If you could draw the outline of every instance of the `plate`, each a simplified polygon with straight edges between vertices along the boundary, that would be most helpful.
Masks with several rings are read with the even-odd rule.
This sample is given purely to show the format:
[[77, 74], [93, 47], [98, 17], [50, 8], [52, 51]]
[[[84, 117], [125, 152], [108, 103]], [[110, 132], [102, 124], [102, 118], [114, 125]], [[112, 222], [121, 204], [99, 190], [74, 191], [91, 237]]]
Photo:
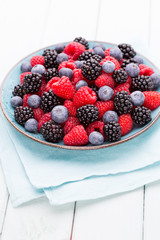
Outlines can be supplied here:
[[[24, 58], [15, 65], [9, 72], [5, 78], [2, 84], [0, 92], [0, 104], [4, 115], [11, 125], [24, 135], [32, 140], [39, 142], [43, 144], [55, 147], [74, 150], [89, 150], [105, 148], [117, 145], [123, 143], [132, 139], [136, 137], [141, 134], [152, 126], [156, 121], [160, 115], [159, 108], [155, 109], [157, 110], [152, 111], [152, 121], [148, 124], [141, 128], [136, 127], [135, 126], [131, 132], [121, 138], [121, 140], [116, 142], [110, 143], [104, 143], [103, 145], [95, 146], [88, 145], [88, 146], [65, 146], [62, 140], [61, 142], [56, 144], [48, 142], [44, 140], [42, 135], [37, 133], [37, 134], [27, 132], [24, 128], [15, 121], [14, 116], [14, 111], [10, 103], [10, 100], [12, 96], [12, 92], [14, 88], [15, 85], [19, 84], [20, 80], [19, 80], [21, 72], [20, 67], [23, 61], [29, 61], [32, 56], [37, 55], [42, 55], [43, 51], [47, 48], [51, 48], [54, 49], [56, 45], [57, 44], [50, 46], [49, 46], [35, 52], [31, 54]], [[145, 64], [153, 69], [155, 72], [160, 73], [160, 72], [156, 66], [149, 60], [145, 57], [139, 54], [136, 54], [143, 58]], [[89, 41], [89, 47], [92, 48], [94, 43], [102, 43], [105, 45], [106, 49], [111, 47], [118, 46], [115, 44], [105, 42], [93, 41]], [[63, 44], [67, 45], [69, 43], [67, 42]]]

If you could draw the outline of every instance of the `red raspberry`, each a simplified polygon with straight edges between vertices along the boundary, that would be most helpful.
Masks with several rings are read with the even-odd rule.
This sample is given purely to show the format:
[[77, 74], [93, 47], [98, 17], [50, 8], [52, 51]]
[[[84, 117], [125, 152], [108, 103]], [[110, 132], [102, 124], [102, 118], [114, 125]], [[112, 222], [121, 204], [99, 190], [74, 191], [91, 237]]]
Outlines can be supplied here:
[[77, 60], [80, 55], [85, 51], [85, 47], [81, 44], [77, 42], [72, 42], [70, 43], [65, 47], [64, 52], [65, 53], [69, 56], [70, 59]]
[[76, 108], [71, 100], [65, 100], [64, 105], [68, 110], [70, 116], [75, 117], [76, 117], [77, 112]]
[[64, 144], [72, 146], [77, 146], [86, 145], [88, 142], [88, 136], [83, 126], [82, 125], [78, 125], [76, 126], [63, 138]]
[[155, 71], [151, 68], [143, 64], [139, 64], [139, 68], [140, 70], [139, 75], [149, 76], [153, 74], [154, 72]]
[[42, 82], [41, 86], [39, 90], [36, 94], [40, 96], [41, 97], [46, 90], [46, 84], [47, 86], [46, 82], [44, 78], [42, 78]]
[[97, 117], [100, 119], [102, 119], [103, 116], [106, 111], [113, 110], [114, 108], [114, 104], [112, 100], [110, 100], [105, 102], [103, 101], [97, 101], [94, 105], [98, 108], [99, 112], [99, 116]]
[[96, 93], [90, 88], [86, 86], [85, 87], [81, 87], [75, 94], [73, 100], [73, 104], [78, 108], [85, 105], [90, 104], [94, 104], [96, 102], [97, 98]]
[[103, 128], [105, 124], [103, 123], [105, 122], [100, 121], [96, 121], [92, 123], [86, 128], [86, 133], [87, 131], [88, 137], [93, 131], [97, 131], [100, 132], [105, 138]]
[[39, 121], [42, 117], [44, 115], [44, 111], [39, 107], [35, 109], [33, 109], [34, 117], [38, 122], [39, 122]]
[[121, 127], [121, 136], [125, 135], [126, 134], [132, 130], [133, 126], [133, 121], [130, 114], [123, 114], [119, 117], [119, 121], [118, 121]]
[[131, 87], [132, 81], [131, 77], [129, 75], [126, 82], [127, 83], [129, 84], [129, 87]]
[[42, 56], [36, 55], [38, 56], [33, 56], [30, 61], [30, 62], [32, 66], [32, 67], [38, 64], [44, 65], [44, 56]]
[[120, 63], [118, 61], [118, 59], [117, 61], [114, 57], [108, 56], [106, 56], [100, 63], [100, 65], [104, 65], [102, 64], [107, 61], [112, 61], [115, 65], [115, 70], [119, 70], [120, 68]]
[[58, 77], [54, 77], [50, 80], [49, 81], [46, 86], [46, 91], [49, 91], [51, 88], [52, 84], [59, 81], [61, 79]]
[[23, 98], [23, 107], [24, 107], [28, 106], [29, 108], [28, 102], [27, 104], [28, 100], [28, 98], [33, 94], [25, 94]]
[[110, 49], [112, 48], [109, 48], [105, 50], [105, 57], [108, 56], [110, 56]]
[[65, 61], [60, 64], [58, 70], [60, 71], [61, 68], [68, 68], [72, 70], [76, 69], [77, 67], [72, 60], [68, 60], [70, 61]]
[[58, 96], [65, 99], [72, 99], [74, 95], [75, 91], [75, 90], [68, 77], [63, 76], [58, 82], [53, 83], [51, 89], [52, 87], [52, 91]]
[[144, 91], [143, 93], [145, 96], [145, 100], [143, 106], [151, 110], [153, 110], [159, 107], [160, 105], [160, 93], [156, 91]]
[[123, 84], [118, 84], [116, 88], [114, 90], [114, 97], [116, 93], [122, 91], [127, 91], [130, 96], [130, 92], [129, 89], [130, 85], [127, 83], [121, 83]]
[[112, 88], [113, 89], [115, 85], [115, 84], [114, 80], [110, 74], [106, 73], [102, 73], [95, 81], [96, 86], [99, 88], [105, 85], [106, 85]]
[[75, 126], [80, 125], [80, 123], [78, 119], [74, 117], [69, 117], [67, 121], [66, 121], [63, 129], [64, 131], [64, 135], [68, 134]]
[[24, 77], [29, 74], [31, 74], [31, 72], [25, 72], [20, 75], [20, 81], [22, 85], [23, 83]]
[[77, 82], [81, 80], [85, 80], [84, 76], [82, 74], [82, 70], [80, 69], [74, 69], [73, 71], [72, 84], [75, 86]]
[[51, 117], [51, 112], [44, 114], [41, 118], [38, 123], [38, 130], [39, 132], [41, 128], [44, 123], [49, 121], [52, 120]]

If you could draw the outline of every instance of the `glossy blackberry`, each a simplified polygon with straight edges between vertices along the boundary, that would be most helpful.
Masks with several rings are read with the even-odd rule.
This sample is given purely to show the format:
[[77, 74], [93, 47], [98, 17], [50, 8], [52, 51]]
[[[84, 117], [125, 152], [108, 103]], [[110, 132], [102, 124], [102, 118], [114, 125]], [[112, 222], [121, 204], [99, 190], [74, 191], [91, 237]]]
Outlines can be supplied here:
[[113, 75], [112, 75], [116, 83], [120, 83], [118, 84], [125, 83], [127, 80], [128, 76], [126, 72], [124, 71], [126, 70], [120, 69], [119, 70], [115, 70], [113, 73]]
[[16, 107], [14, 113], [15, 118], [16, 122], [17, 122], [22, 125], [24, 125], [27, 120], [31, 118], [34, 118], [33, 110], [30, 108], [26, 106], [27, 107], [25, 107], [19, 106], [21, 107]]
[[114, 97], [114, 106], [116, 111], [119, 115], [123, 114], [130, 113], [133, 106], [131, 98], [127, 91], [119, 91], [121, 92], [117, 92]]
[[14, 91], [11, 93], [15, 96], [18, 96], [22, 98], [23, 98], [23, 97], [25, 93], [23, 86], [24, 85], [18, 85], [20, 84], [17, 85], [14, 87]]
[[52, 49], [46, 49], [45, 51], [44, 49], [43, 55], [45, 59], [44, 64], [45, 68], [58, 68], [58, 64], [56, 60], [58, 53], [57, 54], [56, 50]]
[[98, 108], [93, 105], [86, 105], [84, 106], [83, 106], [77, 109], [77, 118], [79, 119], [80, 123], [86, 127], [91, 123], [97, 120], [98, 118], [99, 113]]
[[54, 143], [58, 142], [58, 140], [62, 139], [63, 135], [63, 130], [61, 126], [57, 124], [55, 124], [55, 122], [51, 120], [49, 122], [45, 122], [42, 126], [40, 130], [41, 133], [46, 141], [52, 142]]
[[142, 126], [147, 124], [147, 123], [151, 121], [152, 117], [151, 119], [151, 110], [146, 108], [147, 107], [141, 106], [139, 106], [135, 108], [132, 112], [132, 118], [134, 122], [138, 125]]
[[149, 76], [139, 75], [139, 76], [132, 78], [132, 90], [148, 91], [153, 90], [154, 86], [154, 85], [150, 77]]
[[121, 68], [125, 69], [127, 65], [131, 63], [135, 63], [135, 64], [139, 65], [137, 61], [135, 59], [131, 58], [129, 59], [123, 59], [123, 61], [121, 65]]
[[91, 81], [94, 80], [96, 80], [99, 75], [100, 75], [102, 70], [102, 66], [95, 60], [91, 58], [92, 59], [90, 59], [85, 62], [84, 63], [82, 66], [82, 75], [87, 79]]
[[112, 142], [120, 140], [121, 136], [121, 128], [119, 124], [119, 123], [114, 122], [110, 122], [106, 124], [103, 129], [104, 131], [104, 135], [106, 136], [106, 140], [110, 142]]
[[44, 73], [44, 77], [47, 83], [51, 78], [55, 77], [58, 77], [58, 70], [55, 68], [50, 68]]
[[136, 53], [132, 47], [130, 46], [132, 45], [127, 44], [123, 43], [125, 44], [119, 44], [118, 46], [122, 52], [123, 54], [123, 58], [128, 59], [133, 58], [136, 54]]
[[38, 92], [41, 86], [42, 82], [42, 75], [41, 75], [37, 73], [31, 73], [33, 74], [29, 74], [24, 77], [23, 86], [25, 93], [33, 93]]
[[44, 92], [42, 97], [41, 98], [41, 103], [40, 107], [43, 111], [47, 113], [48, 112], [50, 112], [53, 108], [54, 107], [58, 105], [61, 105], [61, 102], [59, 97], [54, 94], [52, 90], [47, 91], [49, 92]]
[[98, 62], [100, 62], [102, 59], [102, 57], [90, 51], [85, 51], [79, 56], [79, 60], [81, 61], [85, 61], [92, 58], [93, 59], [97, 61]]
[[89, 48], [89, 44], [88, 41], [84, 38], [80, 37], [76, 37], [74, 40], [74, 42], [78, 42], [85, 46], [86, 50], [90, 49]]

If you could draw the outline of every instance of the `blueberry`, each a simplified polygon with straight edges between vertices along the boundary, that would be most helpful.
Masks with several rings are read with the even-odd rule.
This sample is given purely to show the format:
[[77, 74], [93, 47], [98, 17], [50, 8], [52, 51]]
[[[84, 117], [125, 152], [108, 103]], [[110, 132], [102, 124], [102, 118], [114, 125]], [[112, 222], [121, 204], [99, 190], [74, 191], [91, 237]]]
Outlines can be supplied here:
[[12, 107], [15, 108], [23, 105], [23, 99], [22, 98], [18, 96], [13, 96], [15, 97], [12, 97], [10, 102], [11, 102]]
[[111, 61], [107, 61], [103, 63], [102, 68], [104, 72], [108, 73], [112, 73], [115, 69], [115, 64]]
[[33, 133], [37, 132], [38, 123], [34, 118], [30, 118], [32, 119], [27, 120], [25, 124], [25, 129], [29, 132]]
[[94, 50], [94, 53], [102, 57], [103, 59], [105, 57], [105, 53], [101, 47], [96, 47], [92, 50]]
[[139, 75], [139, 68], [136, 64], [132, 63], [131, 63], [127, 65], [125, 71], [126, 69], [127, 74], [131, 77], [135, 77]]
[[94, 145], [99, 145], [103, 144], [104, 140], [104, 138], [102, 134], [96, 131], [92, 132], [89, 136], [89, 142]]
[[78, 67], [76, 68], [81, 69], [82, 65], [83, 65], [84, 61], [80, 61], [78, 60], [73, 63]]
[[105, 47], [102, 43], [96, 43], [93, 45], [93, 49], [97, 47], [101, 47], [103, 50], [104, 52], [106, 48]]
[[60, 53], [64, 50], [65, 46], [63, 43], [59, 43], [61, 44], [57, 44], [55, 48], [55, 50], [58, 52], [56, 53]]
[[61, 68], [59, 72], [59, 76], [62, 77], [63, 76], [67, 76], [70, 80], [73, 76], [73, 71], [71, 69], [67, 68]]
[[121, 61], [121, 60], [123, 57], [123, 55], [121, 51], [118, 47], [114, 47], [110, 49], [110, 56], [114, 57], [115, 58], [119, 61]]
[[139, 91], [135, 91], [130, 94], [130, 95], [132, 102], [134, 106], [141, 106], [144, 102], [145, 98], [145, 94], [144, 96], [143, 92]]
[[42, 75], [45, 73], [45, 67], [43, 66], [44, 65], [39, 64], [35, 65], [31, 70], [31, 73], [38, 73]]
[[154, 73], [150, 76], [150, 80], [151, 79], [153, 83], [155, 88], [158, 88], [160, 85], [160, 74], [156, 73]]
[[144, 63], [143, 58], [137, 55], [132, 58], [139, 64], [143, 64]]
[[103, 117], [103, 121], [105, 124], [111, 122], [118, 122], [118, 118], [119, 120], [118, 115], [115, 111], [108, 111], [104, 113]]
[[28, 99], [27, 104], [28, 102], [28, 105], [32, 108], [38, 108], [41, 103], [41, 98], [37, 95], [31, 95]]
[[81, 87], [88, 86], [88, 83], [86, 81], [82, 80], [81, 80], [77, 82], [76, 87], [77, 92]]
[[68, 57], [67, 54], [63, 53], [62, 53], [58, 54], [58, 55], [56, 59], [57, 63], [59, 64], [64, 61], [68, 61]]
[[69, 115], [68, 110], [65, 106], [59, 105], [57, 106], [56, 106], [52, 109], [51, 113], [51, 117], [53, 120], [54, 121], [57, 123], [65, 123], [63, 122], [67, 121]]
[[107, 100], [111, 99], [114, 93], [113, 89], [108, 86], [104, 86], [102, 87], [98, 90], [98, 94], [99, 98], [103, 101], [107, 101]]
[[21, 69], [22, 73], [25, 72], [30, 72], [32, 68], [31, 64], [28, 62], [26, 61], [21, 64]]

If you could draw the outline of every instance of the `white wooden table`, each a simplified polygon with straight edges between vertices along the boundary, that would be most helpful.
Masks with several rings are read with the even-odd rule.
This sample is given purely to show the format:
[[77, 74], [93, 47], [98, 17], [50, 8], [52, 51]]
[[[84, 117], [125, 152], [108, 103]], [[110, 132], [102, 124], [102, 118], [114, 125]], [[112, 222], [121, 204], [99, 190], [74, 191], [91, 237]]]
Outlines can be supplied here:
[[[67, 0], [29, 0], [25, 1], [21, 0], [0, 0], [0, 82], [9, 69], [20, 59], [26, 55], [38, 49], [58, 42], [69, 41], [78, 36], [82, 36], [90, 40], [102, 40], [115, 43], [130, 42], [140, 53], [145, 49], [149, 49], [159, 62], [160, 44], [160, 28], [159, 26], [160, 16], [159, 12], [160, 4], [158, 0], [134, 0], [133, 2], [125, 0], [114, 0], [110, 1], [106, 0]], [[0, 240], [70, 240], [118, 240], [160, 240], [160, 229], [159, 225], [160, 217], [160, 181], [138, 189], [131, 192], [97, 200], [73, 203], [57, 207], [50, 206], [46, 199], [38, 200], [18, 208], [13, 208], [11, 204], [1, 168], [0, 169]]]

